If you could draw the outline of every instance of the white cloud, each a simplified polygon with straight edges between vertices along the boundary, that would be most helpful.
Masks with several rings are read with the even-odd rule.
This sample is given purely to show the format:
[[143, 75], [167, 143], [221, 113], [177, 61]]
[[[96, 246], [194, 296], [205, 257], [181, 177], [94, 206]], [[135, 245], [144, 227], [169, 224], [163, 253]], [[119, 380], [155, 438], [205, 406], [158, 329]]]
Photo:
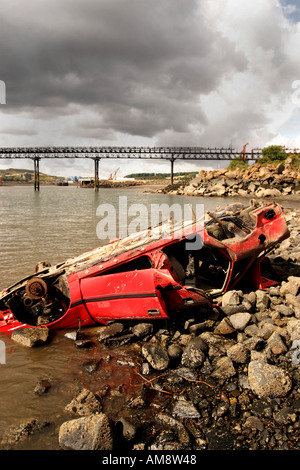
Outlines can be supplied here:
[[[298, 49], [300, 24], [293, 25], [283, 16], [279, 2], [272, 0], [255, 0], [249, 3], [238, 0], [214, 1], [209, 0], [202, 2], [206, 12], [206, 17], [209, 24], [213, 24], [217, 31], [222, 33], [227, 40], [232, 42], [233, 48], [237, 51], [243, 52], [247, 60], [247, 69], [240, 71], [235, 71], [224, 77], [210, 93], [201, 96], [201, 102], [202, 108], [207, 118], [207, 122], [201, 139], [209, 145], [226, 145], [231, 139], [238, 147], [249, 140], [252, 147], [267, 145], [275, 140], [280, 141], [281, 136], [285, 144], [289, 143], [289, 138], [281, 135], [281, 129], [285, 128], [295, 111], [295, 104], [291, 99], [293, 91], [292, 84], [300, 74], [298, 63]], [[290, 142], [294, 145], [295, 137]]]

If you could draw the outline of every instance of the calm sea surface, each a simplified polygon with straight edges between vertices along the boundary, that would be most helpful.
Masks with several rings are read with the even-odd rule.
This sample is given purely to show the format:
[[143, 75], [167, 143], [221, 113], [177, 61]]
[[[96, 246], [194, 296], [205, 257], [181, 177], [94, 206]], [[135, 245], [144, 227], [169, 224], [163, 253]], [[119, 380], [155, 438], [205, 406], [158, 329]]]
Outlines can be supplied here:
[[[47, 261], [54, 264], [92, 249], [107, 242], [97, 237], [97, 226], [101, 219], [98, 207], [108, 203], [115, 211], [111, 211], [110, 216], [118, 222], [120, 197], [126, 197], [127, 207], [140, 208], [132, 204], [142, 204], [151, 214], [151, 205], [156, 204], [190, 204], [196, 211], [196, 204], [204, 204], [204, 211], [233, 202], [237, 202], [237, 198], [197, 198], [146, 193], [139, 189], [101, 189], [96, 194], [94, 190], [75, 187], [42, 186], [39, 192], [35, 192], [32, 186], [0, 186], [0, 291], [33, 272], [38, 261]], [[21, 449], [58, 449], [58, 429], [60, 422], [73, 418], [68, 415], [64, 415], [63, 410], [74, 396], [79, 386], [84, 385], [96, 392], [101, 378], [98, 374], [98, 383], [83, 371], [83, 364], [92, 360], [95, 353], [99, 360], [99, 350], [77, 350], [72, 341], [64, 336], [65, 332], [57, 332], [48, 346], [40, 348], [27, 349], [14, 344], [8, 336], [0, 334], [0, 340], [4, 341], [6, 346], [6, 364], [0, 364], [0, 438], [8, 427], [19, 424], [31, 418], [36, 418], [53, 423], [49, 427], [26, 440]], [[116, 362], [123, 351], [118, 351], [118, 356], [111, 355], [110, 362], [101, 371], [112, 388], [132, 377], [132, 368], [118, 367]], [[39, 379], [50, 376], [54, 384], [47, 393], [41, 396], [34, 393], [34, 389]], [[298, 203], [282, 203], [287, 207], [299, 207]], [[123, 407], [119, 397], [119, 404], [113, 404], [116, 410]], [[107, 357], [107, 351], [103, 349], [103, 358]], [[241, 198], [240, 202], [248, 203]], [[107, 405], [112, 406], [113, 400]]]

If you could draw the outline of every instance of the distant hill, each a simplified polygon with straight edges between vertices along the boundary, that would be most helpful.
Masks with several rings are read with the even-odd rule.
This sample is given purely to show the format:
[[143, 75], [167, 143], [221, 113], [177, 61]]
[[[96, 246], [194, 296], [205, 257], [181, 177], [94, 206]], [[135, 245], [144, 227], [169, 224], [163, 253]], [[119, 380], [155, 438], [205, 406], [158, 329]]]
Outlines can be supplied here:
[[[8, 181], [24, 182], [29, 181], [33, 181], [34, 177], [34, 171], [26, 169], [8, 168], [10, 169], [0, 169], [0, 177], [3, 182]], [[40, 172], [39, 175], [40, 182], [46, 182], [53, 183], [59, 180], [64, 180], [64, 178], [55, 176], [48, 175]]]
[[[125, 178], [132, 178], [140, 180], [161, 180], [170, 179], [170, 173], [147, 173], [143, 172], [145, 173], [133, 173], [125, 176]], [[180, 172], [174, 173], [174, 179], [188, 179], [193, 178], [198, 174], [197, 170], [196, 172]]]

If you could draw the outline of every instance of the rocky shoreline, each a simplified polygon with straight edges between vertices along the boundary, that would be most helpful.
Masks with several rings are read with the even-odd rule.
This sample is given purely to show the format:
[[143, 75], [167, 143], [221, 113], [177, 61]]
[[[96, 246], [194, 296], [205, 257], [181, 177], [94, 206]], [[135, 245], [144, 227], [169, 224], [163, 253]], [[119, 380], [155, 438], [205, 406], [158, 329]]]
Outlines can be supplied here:
[[202, 170], [197, 177], [186, 185], [180, 184], [169, 186], [159, 192], [177, 195], [192, 196], [219, 197], [235, 197], [278, 198], [291, 198], [297, 200], [300, 196], [300, 172], [292, 167], [292, 159], [288, 158], [284, 163], [276, 165], [270, 165], [264, 166], [257, 162], [249, 167], [242, 167], [234, 170], [226, 169], [211, 171]]
[[[151, 451], [250, 450], [300, 450], [300, 419], [300, 265], [300, 210], [286, 208], [285, 213], [291, 236], [278, 246], [264, 261], [264, 274], [279, 283], [263, 291], [241, 286], [238, 290], [230, 291], [218, 299], [219, 307], [209, 311], [192, 311], [179, 318], [173, 318], [163, 325], [154, 322], [133, 324], [118, 322], [103, 327], [67, 333], [74, 342], [74, 355], [78, 348], [93, 348], [89, 372], [96, 381], [102, 364], [96, 360], [98, 348], [106, 347], [108, 362], [111, 352], [117, 348], [124, 352], [124, 361], [119, 363], [119, 367], [131, 367], [135, 371], [136, 383], [131, 396], [124, 393], [126, 382], [116, 390], [111, 390], [101, 381], [101, 393], [83, 387], [64, 410], [71, 417], [57, 427], [57, 441], [59, 448], [75, 450], [108, 450], [112, 452]], [[12, 450], [48, 425], [33, 419], [8, 430], [0, 439], [0, 448]], [[14, 342], [33, 347], [37, 344], [47, 347], [48, 332], [43, 329], [43, 337], [38, 337], [35, 329], [23, 334], [19, 331], [12, 335]], [[116, 415], [104, 404], [118, 394], [125, 397], [122, 410]], [[37, 385], [36, 393], [42, 396], [51, 388], [51, 381], [45, 380]]]

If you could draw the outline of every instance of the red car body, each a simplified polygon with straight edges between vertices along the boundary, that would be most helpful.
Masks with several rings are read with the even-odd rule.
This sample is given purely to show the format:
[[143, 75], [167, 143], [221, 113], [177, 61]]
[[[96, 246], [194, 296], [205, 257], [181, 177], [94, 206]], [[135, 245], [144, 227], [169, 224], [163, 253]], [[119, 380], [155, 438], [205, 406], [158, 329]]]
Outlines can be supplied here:
[[95, 325], [123, 319], [141, 320], [168, 319], [173, 312], [193, 307], [213, 307], [216, 298], [236, 286], [239, 281], [247, 275], [254, 288], [262, 289], [275, 283], [262, 277], [260, 268], [262, 259], [276, 244], [290, 236], [281, 205], [273, 203], [262, 207], [256, 205], [246, 208], [236, 204], [210, 214], [205, 223], [193, 220], [183, 228], [173, 225], [166, 238], [153, 236], [154, 232], [163, 233], [165, 226], [112, 241], [106, 245], [55, 266], [46, 266], [0, 293], [0, 332], [10, 333], [16, 329], [32, 326], [45, 326], [51, 329], [64, 329]]

